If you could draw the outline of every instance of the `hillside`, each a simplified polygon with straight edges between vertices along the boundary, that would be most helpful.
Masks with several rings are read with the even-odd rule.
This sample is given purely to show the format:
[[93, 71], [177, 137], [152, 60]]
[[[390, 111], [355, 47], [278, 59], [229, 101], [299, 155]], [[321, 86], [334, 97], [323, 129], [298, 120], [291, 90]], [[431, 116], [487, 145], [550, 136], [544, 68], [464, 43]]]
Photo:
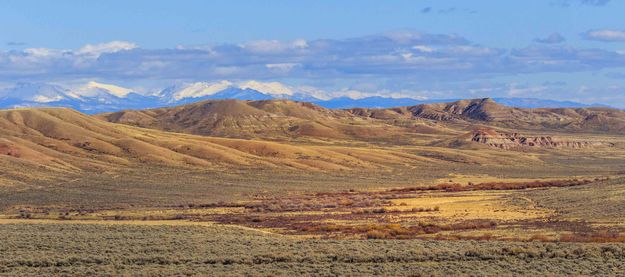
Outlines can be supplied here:
[[[370, 172], [395, 170], [400, 168], [411, 169], [437, 168], [444, 171], [462, 165], [508, 165], [520, 168], [542, 162], [537, 156], [520, 156], [512, 151], [504, 151], [495, 147], [489, 148], [493, 143], [466, 139], [466, 131], [441, 128], [450, 134], [429, 133], [421, 137], [417, 135], [430, 131], [424, 127], [419, 129], [409, 126], [387, 124], [385, 120], [370, 119], [347, 112], [330, 110], [306, 103], [287, 101], [229, 101], [202, 102], [173, 108], [108, 114], [99, 116], [118, 122], [131, 122], [136, 125], [153, 128], [162, 124], [162, 129], [207, 134], [211, 136], [170, 132], [107, 122], [67, 108], [37, 108], [0, 110], [0, 165], [3, 169], [0, 180], [4, 184], [27, 184], [32, 180], [56, 182], [89, 173], [113, 174], [121, 169], [142, 172], [145, 167], [186, 168], [195, 172], [226, 172], [230, 170], [249, 170], [296, 171], [306, 175], [310, 172]], [[266, 135], [308, 137], [311, 141], [278, 141], [216, 137], [222, 134], [236, 136], [243, 134], [253, 136]], [[371, 143], [351, 139], [355, 137], [389, 137], [388, 143]], [[460, 137], [470, 147], [459, 147], [452, 143], [435, 143], [439, 141], [450, 141]], [[415, 143], [403, 143], [394, 135], [412, 138]], [[311, 139], [327, 138], [332, 134], [339, 138], [323, 142]], [[579, 149], [581, 155], [595, 149]], [[616, 151], [602, 147], [595, 151]], [[480, 148], [480, 144], [486, 145], [488, 151]]]
[[[110, 122], [160, 130], [210, 136], [281, 141], [363, 141], [402, 145], [406, 144], [427, 145], [434, 140], [455, 138], [480, 127], [490, 127], [505, 128], [504, 133], [547, 133], [550, 138], [555, 133], [582, 133], [621, 134], [625, 133], [625, 111], [607, 108], [543, 108], [527, 109], [510, 107], [499, 104], [491, 99], [485, 98], [384, 109], [355, 108], [343, 110], [327, 109], [311, 103], [286, 100], [258, 100], [254, 101], [234, 100], [208, 100], [174, 107], [143, 110], [129, 110], [112, 113], [99, 114], [96, 117]], [[560, 143], [540, 143], [541, 147], [551, 147]]]
[[359, 116], [387, 120], [402, 120], [425, 119], [441, 122], [458, 123], [467, 125], [480, 124], [516, 129], [522, 129], [542, 131], [556, 131], [595, 132], [621, 134], [625, 133], [625, 111], [611, 108], [538, 108], [529, 109], [508, 107], [497, 103], [490, 98], [463, 100], [446, 103], [423, 104], [414, 106], [385, 109], [349, 109], [351, 113]]
[[[83, 172], [108, 172], [123, 168], [132, 168], [138, 170], [145, 166], [181, 167], [199, 170], [225, 170], [231, 168], [248, 169], [301, 170], [306, 171], [381, 169], [397, 165], [416, 165], [437, 162], [430, 159], [398, 150], [369, 147], [348, 147], [297, 145], [255, 140], [247, 140], [180, 134], [110, 123], [64, 108], [31, 108], [0, 111], [0, 163], [4, 170], [0, 177], [0, 181], [23, 183], [33, 179], [41, 180]], [[220, 103], [228, 105], [219, 107], [201, 106], [186, 112], [203, 114], [207, 111], [229, 113], [236, 108], [246, 109], [246, 117], [273, 120], [262, 103], [253, 103], [257, 108], [234, 101]], [[149, 119], [159, 115], [158, 111], [133, 114]], [[285, 115], [285, 119], [275, 119], [275, 122], [289, 121], [289, 105], [279, 112]], [[322, 110], [304, 116], [316, 117], [324, 115], [328, 111]]]
[[[521, 109], [502, 106], [488, 99], [480, 99], [388, 109], [331, 110], [308, 103], [285, 100], [242, 101], [238, 100], [212, 100], [169, 108], [120, 112], [89, 116], [67, 108], [31, 108], [0, 111], [0, 164], [4, 169], [0, 177], [2, 183], [26, 183], [30, 180], [48, 180], [54, 182], [82, 172], [114, 172], [125, 167], [139, 172], [145, 166], [214, 171], [260, 169], [301, 170], [305, 172], [334, 171], [387, 170], [393, 168], [414, 168], [439, 166], [443, 169], [455, 164], [514, 164], [517, 168], [539, 163], [544, 159], [583, 155], [603, 155], [622, 149], [623, 145], [617, 134], [623, 134], [623, 111], [601, 108], [557, 109]], [[549, 152], [549, 156], [518, 156], [517, 151]], [[567, 133], [571, 131], [606, 133], [580, 136]]]
[[[96, 117], [112, 122], [162, 130], [202, 135], [243, 138], [288, 139], [307, 137], [311, 138], [334, 139], [385, 139], [404, 135], [413, 131], [375, 119], [365, 118], [343, 110], [331, 110], [310, 103], [285, 100], [266, 100], [254, 101], [232, 100], [208, 100], [170, 108], [166, 108], [143, 110], [130, 110], [112, 113], [101, 114]], [[426, 132], [433, 133], [445, 133], [444, 127], [439, 129], [423, 125], [422, 129]]]

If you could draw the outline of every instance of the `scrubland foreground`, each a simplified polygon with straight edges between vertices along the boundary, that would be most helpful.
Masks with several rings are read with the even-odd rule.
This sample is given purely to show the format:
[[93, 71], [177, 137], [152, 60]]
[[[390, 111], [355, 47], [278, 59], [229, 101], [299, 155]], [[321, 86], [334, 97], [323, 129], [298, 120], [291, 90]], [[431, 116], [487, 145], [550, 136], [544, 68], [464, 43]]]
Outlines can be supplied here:
[[0, 111], [0, 275], [321, 275], [625, 275], [625, 112], [602, 108], [574, 109], [518, 109], [502, 106], [486, 98], [454, 102], [387, 109], [329, 110], [307, 103], [280, 100], [262, 101], [205, 101], [178, 107], [87, 116], [69, 109], [20, 109]]
[[371, 240], [334, 240], [302, 239], [262, 233], [229, 226], [142, 225], [126, 224], [22, 223], [0, 225], [0, 252], [0, 275], [31, 275], [35, 276], [56, 275], [107, 276], [116, 275], [158, 276], [163, 275], [233, 276], [292, 276], [298, 274], [307, 276], [366, 275], [400, 276], [463, 275], [534, 275], [538, 276], [553, 275], [617, 275], [625, 270], [625, 244], [595, 244], [483, 241]]

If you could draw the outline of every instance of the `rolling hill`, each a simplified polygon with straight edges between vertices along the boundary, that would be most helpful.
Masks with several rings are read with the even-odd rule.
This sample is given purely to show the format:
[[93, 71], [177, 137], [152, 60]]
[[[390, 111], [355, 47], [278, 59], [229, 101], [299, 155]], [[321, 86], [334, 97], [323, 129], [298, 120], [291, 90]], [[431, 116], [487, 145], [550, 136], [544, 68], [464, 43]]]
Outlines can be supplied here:
[[[209, 100], [170, 108], [128, 111], [90, 116], [68, 108], [21, 108], [0, 111], [0, 192], [6, 205], [19, 209], [23, 203], [47, 203], [51, 205], [87, 204], [97, 198], [104, 207], [111, 201], [115, 203], [149, 203], [166, 199], [171, 203], [180, 195], [199, 203], [208, 200], [236, 199], [242, 193], [257, 193], [262, 190], [304, 190], [320, 188], [348, 188], [362, 186], [405, 186], [421, 180], [434, 180], [452, 174], [504, 174], [524, 177], [529, 171], [533, 174], [568, 176], [574, 172], [585, 172], [590, 175], [621, 171], [625, 145], [621, 135], [587, 134], [581, 136], [558, 131], [556, 135], [522, 132], [495, 126], [484, 128], [502, 116], [492, 111], [493, 107], [506, 110], [487, 101], [469, 100], [460, 103], [430, 107], [431, 114], [447, 112], [449, 118], [437, 119], [413, 113], [414, 108], [342, 110], [330, 110], [310, 103], [281, 100], [244, 101], [240, 100]], [[181, 194], [172, 189], [172, 185], [181, 189]]]
[[[386, 123], [380, 120], [362, 117], [344, 110], [334, 110], [321, 107], [311, 103], [286, 100], [269, 100], [249, 101], [231, 100], [210, 100], [169, 108], [142, 110], [131, 110], [97, 115], [96, 117], [112, 122], [162, 130], [202, 135], [244, 138], [287, 139], [305, 138], [336, 139], [349, 140], [387, 139], [405, 135], [414, 131], [407, 128]], [[446, 132], [445, 128], [437, 128], [432, 124], [428, 125], [416, 119], [412, 127], [421, 129], [426, 133], [442, 133]]]
[[402, 120], [425, 119], [443, 122], [467, 124], [480, 124], [515, 129], [541, 131], [562, 131], [587, 132], [621, 134], [625, 133], [625, 111], [616, 109], [598, 107], [594, 108], [515, 108], [502, 105], [489, 98], [463, 100], [446, 103], [423, 104], [412, 106], [387, 109], [374, 109], [358, 108], [348, 110], [353, 114], [365, 117], [388, 120]]
[[[453, 164], [516, 164], [541, 162], [538, 156], [519, 156], [515, 151], [551, 150], [550, 155], [578, 155], [572, 152], [591, 153], [596, 149], [601, 153], [619, 150], [623, 144], [617, 139], [625, 130], [625, 112], [606, 108], [548, 109], [525, 109], [506, 107], [488, 99], [475, 99], [437, 104], [428, 104], [388, 109], [367, 109], [331, 110], [310, 103], [285, 100], [209, 100], [168, 108], [123, 111], [89, 116], [68, 108], [23, 108], [0, 111], [0, 165], [4, 169], [0, 177], [3, 183], [26, 183], [30, 180], [54, 180], [85, 172], [113, 172], [122, 168], [138, 169], [149, 166], [215, 171], [234, 169], [257, 169], [321, 171], [384, 170], [396, 167], [416, 168], [439, 165], [444, 168]], [[585, 136], [571, 135], [571, 131], [584, 132]]]
[[499, 104], [490, 98], [462, 100], [446, 103], [436, 103], [386, 109], [355, 108], [343, 110], [327, 109], [311, 103], [286, 100], [260, 100], [254, 101], [232, 100], [208, 100], [174, 107], [143, 110], [127, 110], [118, 112], [99, 114], [98, 118], [111, 122], [161, 130], [201, 135], [240, 138], [257, 138], [271, 140], [306, 140], [381, 141], [393, 144], [418, 144], [418, 137], [444, 138], [450, 136], [460, 136], [469, 131], [486, 126], [506, 129], [504, 133], [562, 132], [620, 134], [625, 133], [625, 111], [607, 108], [545, 108], [527, 109], [510, 107]]
[[[0, 181], [24, 183], [34, 179], [39, 180], [62, 178], [83, 172], [110, 172], [122, 168], [132, 168], [138, 170], [145, 166], [155, 166], [191, 168], [195, 170], [213, 170], [222, 171], [230, 168], [317, 171], [380, 169], [389, 167], [441, 162], [397, 149], [368, 146], [359, 147], [321, 146], [201, 136], [160, 131], [106, 122], [70, 109], [62, 108], [27, 108], [27, 109], [0, 110], [0, 164], [3, 168]], [[247, 112], [246, 116], [274, 121], [261, 102], [250, 106], [244, 106]], [[300, 118], [309, 117], [314, 118], [334, 115], [331, 111], [312, 109], [309, 114], [297, 114]], [[234, 101], [225, 101], [227, 105], [219, 107], [218, 111], [228, 113], [245, 103]], [[296, 114], [288, 105], [278, 112], [285, 115]], [[203, 112], [201, 105], [196, 112]], [[339, 114], [350, 115], [339, 110]]]

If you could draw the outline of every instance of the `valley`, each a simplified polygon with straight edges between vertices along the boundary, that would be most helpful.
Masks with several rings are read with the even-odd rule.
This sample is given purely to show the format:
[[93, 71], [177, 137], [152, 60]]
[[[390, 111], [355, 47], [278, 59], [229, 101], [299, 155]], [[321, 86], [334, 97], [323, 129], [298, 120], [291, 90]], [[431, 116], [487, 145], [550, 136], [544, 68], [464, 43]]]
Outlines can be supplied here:
[[[156, 232], [168, 237], [171, 232], [185, 231], [189, 236], [178, 239], [190, 244], [204, 241], [207, 234], [229, 240], [231, 234], [241, 233], [251, 246], [252, 255], [242, 261], [230, 257], [243, 250], [237, 248], [208, 262], [190, 258], [182, 262], [166, 254], [136, 254], [132, 260], [110, 263], [110, 257], [65, 260], [60, 257], [19, 259], [23, 242], [18, 240], [3, 249], [14, 256], [0, 260], [0, 273], [48, 273], [63, 270], [79, 273], [99, 262], [108, 273], [141, 267], [147, 275], [159, 263], [158, 269], [173, 272], [205, 272], [209, 270], [234, 270], [231, 265], [256, 264], [268, 270], [284, 263], [295, 267], [294, 261], [281, 256], [266, 257], [267, 241], [277, 241], [288, 252], [292, 243], [302, 244], [321, 256], [301, 272], [311, 273], [318, 266], [336, 265], [353, 274], [355, 269], [331, 245], [351, 244], [360, 249], [388, 249], [386, 245], [407, 241], [396, 249], [402, 258], [382, 269], [364, 268], [383, 274], [399, 273], [398, 268], [430, 269], [441, 274], [454, 272], [448, 266], [455, 263], [469, 266], [478, 264], [480, 253], [497, 260], [512, 256], [520, 271], [531, 250], [572, 265], [566, 270], [551, 264], [535, 272], [555, 271], [584, 274], [608, 264], [585, 259], [583, 255], [607, 255], [599, 250], [625, 242], [625, 139], [623, 135], [623, 111], [600, 108], [567, 109], [523, 109], [506, 107], [488, 99], [475, 99], [456, 102], [387, 109], [327, 109], [310, 103], [285, 100], [208, 100], [174, 107], [87, 115], [67, 108], [20, 108], [0, 111], [0, 228], [5, 236], [15, 236], [19, 227], [33, 236], [59, 236], [59, 230], [69, 230], [76, 238], [90, 239], [86, 232], [123, 233], [128, 236], [114, 238], [136, 246], [139, 252], [149, 240], [142, 232]], [[435, 245], [448, 256], [444, 263], [408, 250], [407, 245]], [[36, 247], [60, 247], [83, 248], [81, 239], [75, 243], [38, 242]], [[618, 248], [604, 260], [618, 265], [624, 256]], [[394, 253], [364, 259], [359, 265], [373, 259], [399, 259]], [[191, 270], [188, 266], [199, 263], [209, 266]], [[99, 248], [108, 244], [95, 240]], [[267, 258], [267, 265], [255, 262]], [[508, 252], [523, 246], [521, 252]]]

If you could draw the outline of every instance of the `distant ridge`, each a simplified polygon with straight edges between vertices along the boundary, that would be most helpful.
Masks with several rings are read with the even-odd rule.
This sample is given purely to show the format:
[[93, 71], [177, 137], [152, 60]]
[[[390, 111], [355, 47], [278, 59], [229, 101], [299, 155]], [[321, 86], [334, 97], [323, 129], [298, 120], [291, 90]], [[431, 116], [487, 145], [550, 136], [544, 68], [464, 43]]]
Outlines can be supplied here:
[[207, 100], [174, 107], [142, 110], [127, 110], [118, 112], [98, 114], [98, 117], [106, 121], [162, 130], [204, 135], [243, 138], [299, 138], [303, 137], [345, 139], [360, 139], [385, 137], [400, 133], [403, 129], [375, 120], [366, 121], [362, 118], [348, 111], [328, 109], [308, 102], [299, 102], [288, 100], [245, 100], [228, 99], [224, 100]]
[[381, 119], [404, 120], [418, 118], [446, 122], [454, 122], [465, 121], [515, 129], [556, 130], [619, 133], [625, 133], [625, 111], [617, 109], [601, 107], [573, 108], [517, 108], [503, 105], [490, 98], [472, 99], [443, 103], [421, 104], [413, 106], [384, 109], [377, 109], [357, 108], [348, 110], [357, 115]]
[[400, 138], [407, 134], [450, 134], [456, 132], [449, 129], [451, 124], [469, 127], [477, 124], [516, 129], [536, 130], [615, 133], [621, 134], [625, 133], [625, 111], [607, 108], [516, 108], [503, 105], [490, 98], [460, 100], [444, 103], [422, 104], [384, 109], [358, 108], [340, 110], [324, 108], [313, 103], [287, 100], [208, 100], [174, 107], [142, 110], [129, 110], [97, 115], [106, 121], [162, 130], [204, 135], [245, 138], [260, 138], [267, 139], [304, 137], [360, 140]]

